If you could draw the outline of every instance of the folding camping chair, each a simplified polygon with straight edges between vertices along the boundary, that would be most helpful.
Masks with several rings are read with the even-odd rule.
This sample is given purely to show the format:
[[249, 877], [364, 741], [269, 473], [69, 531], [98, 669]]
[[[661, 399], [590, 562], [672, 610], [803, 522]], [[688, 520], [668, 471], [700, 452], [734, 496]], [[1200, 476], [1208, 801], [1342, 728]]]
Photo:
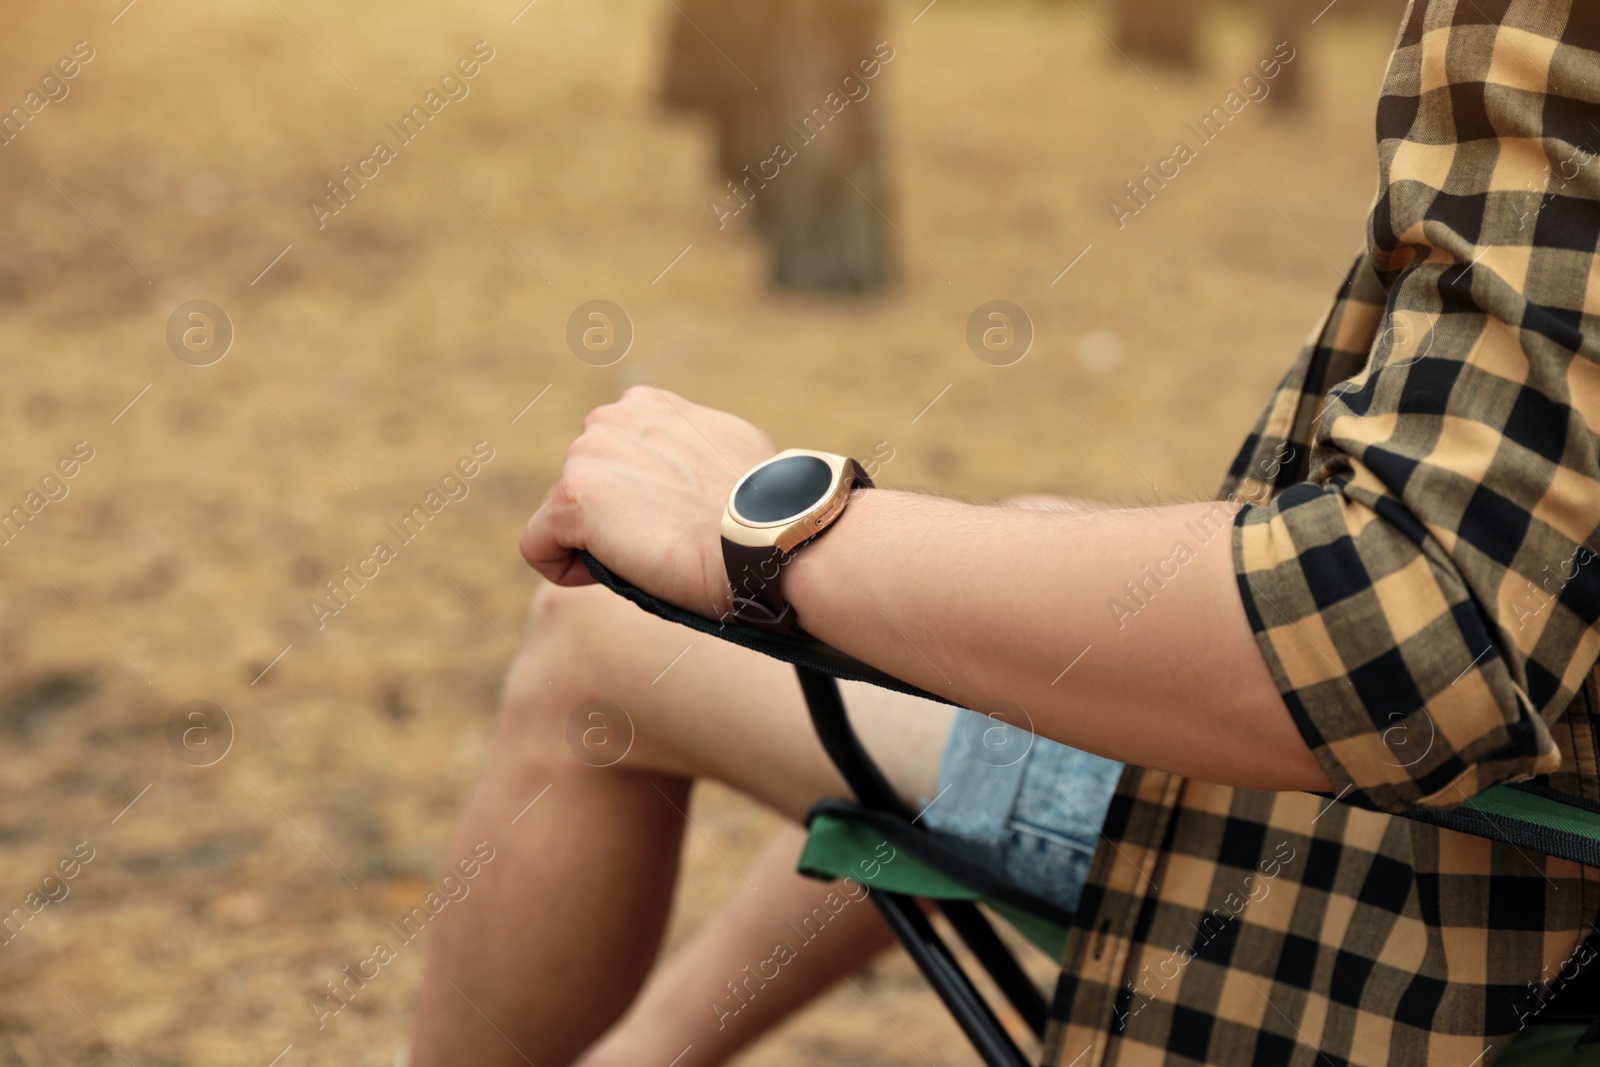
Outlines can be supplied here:
[[[1053, 959], [1062, 956], [1073, 917], [1060, 906], [1014, 884], [917, 824], [853, 732], [836, 680], [858, 681], [948, 704], [952, 703], [852, 658], [812, 637], [771, 634], [745, 625], [713, 621], [658, 600], [614, 574], [586, 552], [579, 555], [595, 580], [652, 614], [793, 664], [820, 742], [857, 799], [819, 801], [807, 815], [808, 837], [798, 864], [801, 873], [826, 880], [849, 877], [872, 882], [871, 900], [988, 1067], [1031, 1067], [1022, 1051], [916, 901], [929, 900], [949, 923], [1035, 1038], [1043, 1038], [1049, 1017], [1046, 999], [976, 905], [980, 900]], [[1600, 868], [1600, 806], [1527, 781], [1494, 787], [1449, 810], [1417, 810], [1411, 818]], [[1547, 1014], [1496, 1061], [1504, 1067], [1567, 1067], [1600, 1063], [1600, 1005], [1584, 1013]], [[1573, 1000], [1600, 1002], [1599, 968]], [[893, 863], [873, 863], [884, 841], [896, 851]], [[1580, 1035], [1589, 1051], [1573, 1055], [1572, 1046]]]

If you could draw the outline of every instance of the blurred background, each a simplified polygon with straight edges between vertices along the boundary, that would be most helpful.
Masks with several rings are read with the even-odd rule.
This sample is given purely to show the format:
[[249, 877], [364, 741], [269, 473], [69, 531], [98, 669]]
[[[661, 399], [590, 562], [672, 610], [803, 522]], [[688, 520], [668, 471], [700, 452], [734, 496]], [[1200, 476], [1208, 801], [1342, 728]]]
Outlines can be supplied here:
[[[514, 547], [587, 409], [649, 382], [751, 418], [779, 443], [863, 454], [889, 443], [880, 482], [984, 499], [1039, 490], [1133, 503], [1207, 497], [1359, 246], [1376, 181], [1371, 118], [1400, 5], [1352, 0], [1229, 5], [1075, 0], [469, 0], [14, 2], [0, 41], [0, 917], [0, 1064], [389, 1064], [407, 1036], [425, 951], [413, 946], [322, 1029], [307, 1003], [437, 882], [448, 832], [485, 753], [499, 682], [536, 581]], [[828, 996], [741, 1063], [969, 1064], [960, 1035], [903, 957], [889, 956], [852, 990]], [[737, 795], [697, 789], [672, 941], [709, 918], [774, 824]], [[338, 602], [326, 591], [482, 441], [493, 456], [372, 579]]]

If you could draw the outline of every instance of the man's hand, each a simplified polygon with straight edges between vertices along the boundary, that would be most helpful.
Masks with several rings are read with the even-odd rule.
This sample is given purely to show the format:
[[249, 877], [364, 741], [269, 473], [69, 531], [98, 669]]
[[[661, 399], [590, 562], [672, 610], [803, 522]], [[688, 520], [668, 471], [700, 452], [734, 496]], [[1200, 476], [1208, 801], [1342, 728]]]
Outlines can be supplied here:
[[584, 431], [568, 448], [560, 474], [520, 538], [521, 555], [547, 579], [560, 585], [580, 585], [593, 581], [574, 552], [584, 548], [630, 582], [673, 604], [714, 617], [728, 609], [730, 596], [720, 549], [720, 522], [728, 496], [739, 477], [777, 451], [766, 434], [741, 418], [696, 404], [654, 386], [634, 386], [616, 402], [592, 410], [585, 418]]

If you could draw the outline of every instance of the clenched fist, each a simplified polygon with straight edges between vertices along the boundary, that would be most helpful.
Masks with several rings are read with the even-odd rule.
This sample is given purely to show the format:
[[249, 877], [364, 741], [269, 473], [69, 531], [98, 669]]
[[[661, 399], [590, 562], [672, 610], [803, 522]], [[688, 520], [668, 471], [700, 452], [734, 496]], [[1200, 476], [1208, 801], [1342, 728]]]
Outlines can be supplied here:
[[574, 552], [585, 549], [626, 580], [662, 599], [712, 618], [728, 610], [729, 592], [720, 547], [720, 522], [728, 496], [739, 477], [777, 451], [766, 434], [737, 416], [701, 406], [652, 385], [628, 388], [617, 402], [593, 409], [585, 418], [583, 433], [569, 446], [558, 478], [525, 529], [519, 545], [524, 559], [547, 579], [560, 585], [580, 585], [593, 581]]

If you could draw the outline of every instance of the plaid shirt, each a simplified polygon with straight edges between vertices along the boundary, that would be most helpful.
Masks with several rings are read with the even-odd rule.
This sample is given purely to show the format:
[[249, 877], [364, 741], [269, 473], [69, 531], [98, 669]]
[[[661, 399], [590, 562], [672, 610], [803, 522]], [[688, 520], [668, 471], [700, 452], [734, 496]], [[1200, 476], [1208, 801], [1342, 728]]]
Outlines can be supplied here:
[[1246, 441], [1221, 492], [1239, 502], [1231, 542], [1245, 611], [1292, 719], [1332, 783], [1337, 797], [1234, 789], [1147, 769], [1128, 767], [1119, 783], [1064, 960], [1044, 1062], [1063, 1065], [1489, 1065], [1545, 1000], [1564, 1009], [1557, 986], [1594, 953], [1579, 944], [1600, 918], [1600, 871], [1394, 815], [1456, 804], [1495, 784], [1534, 776], [1564, 793], [1598, 799], [1595, 662], [1600, 652], [1600, 536], [1600, 345], [1600, 160], [1600, 60], [1600, 7], [1517, 0], [1414, 0], [1387, 71], [1377, 117], [1380, 181], [1363, 254]]

